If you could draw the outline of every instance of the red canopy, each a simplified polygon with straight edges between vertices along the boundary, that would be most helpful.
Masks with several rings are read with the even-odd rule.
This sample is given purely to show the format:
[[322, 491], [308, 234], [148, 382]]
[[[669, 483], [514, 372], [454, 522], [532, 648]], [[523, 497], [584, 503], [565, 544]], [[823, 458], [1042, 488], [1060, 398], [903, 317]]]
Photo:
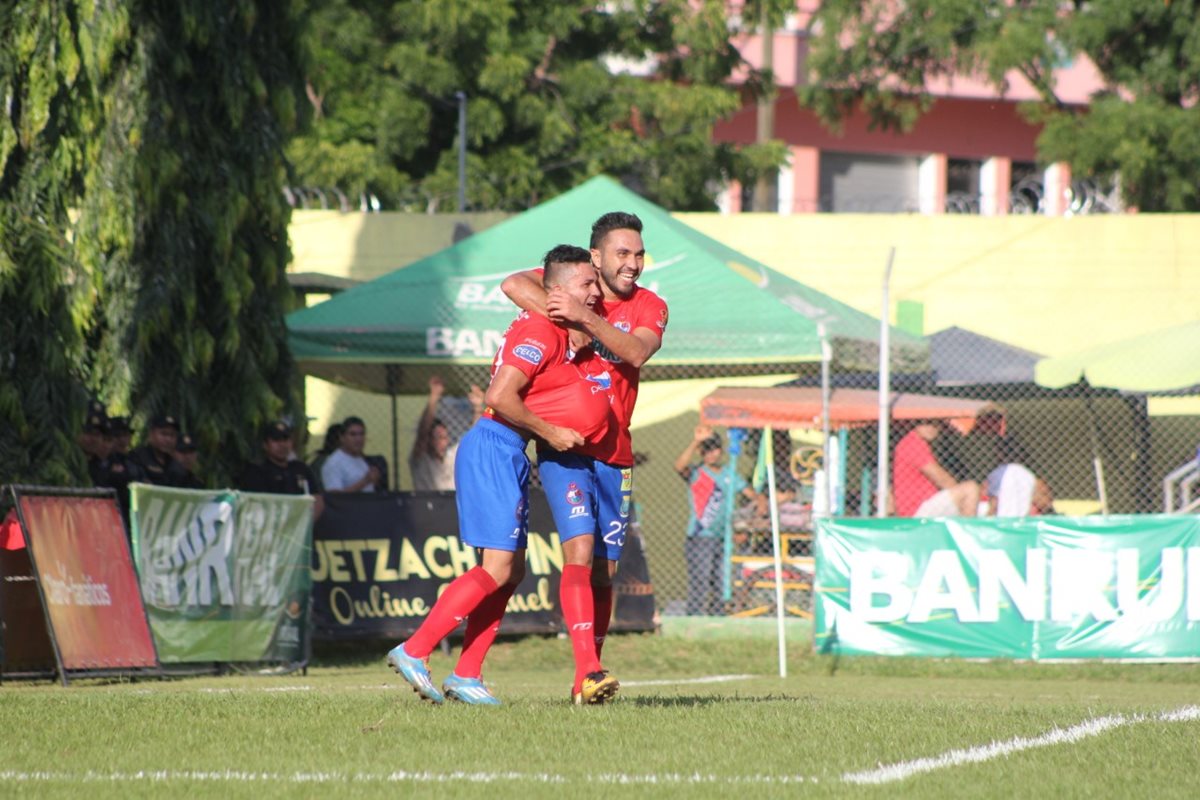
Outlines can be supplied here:
[[[706, 424], [733, 427], [792, 429], [797, 428], [820, 428], [822, 407], [820, 389], [807, 387], [720, 387], [701, 401], [701, 421]], [[987, 412], [1004, 413], [1000, 407], [988, 401], [908, 393], [892, 393], [891, 399], [892, 420], [946, 420], [965, 435], [972, 429], [979, 414]], [[831, 428], [861, 427], [877, 423], [879, 415], [879, 393], [874, 390], [852, 389], [834, 389], [831, 393], [829, 412]]]

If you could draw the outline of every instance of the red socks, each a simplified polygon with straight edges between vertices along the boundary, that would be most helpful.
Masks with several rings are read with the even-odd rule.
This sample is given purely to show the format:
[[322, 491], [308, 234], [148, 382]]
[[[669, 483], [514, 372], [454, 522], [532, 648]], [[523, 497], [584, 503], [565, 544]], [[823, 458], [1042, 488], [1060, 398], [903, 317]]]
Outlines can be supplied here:
[[560, 603], [566, 628], [571, 640], [576, 670], [575, 691], [579, 690], [583, 678], [589, 673], [598, 671], [602, 668], [597, 657], [594, 639], [593, 596], [590, 579], [591, 568], [582, 565], [568, 564], [563, 567], [560, 589]]
[[596, 658], [600, 662], [603, 647], [611, 619], [613, 607], [613, 588], [610, 584], [605, 586], [592, 586], [594, 614], [594, 626], [593, 635]]
[[454, 670], [455, 675], [466, 678], [481, 678], [482, 663], [495, 639], [508, 602], [516, 589], [516, 585], [509, 583], [501, 586], [494, 592], [490, 594], [472, 611], [468, 614], [467, 625], [460, 657]]
[[476, 566], [456, 579], [446, 588], [417, 631], [404, 644], [405, 651], [409, 656], [422, 659], [427, 658], [431, 651], [487, 598], [497, 590], [497, 585], [492, 577], [481, 567]]

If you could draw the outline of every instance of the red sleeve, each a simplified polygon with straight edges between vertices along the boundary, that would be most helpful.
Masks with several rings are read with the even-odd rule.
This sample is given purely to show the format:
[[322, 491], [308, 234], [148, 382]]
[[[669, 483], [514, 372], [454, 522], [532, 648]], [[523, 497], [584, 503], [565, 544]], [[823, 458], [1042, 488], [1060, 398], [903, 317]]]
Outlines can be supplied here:
[[531, 379], [549, 366], [564, 360], [560, 335], [554, 325], [546, 317], [526, 312], [511, 325], [505, 336], [503, 345], [498, 352], [492, 374], [505, 364], [515, 367]]
[[655, 332], [661, 342], [667, 326], [669, 313], [666, 303], [656, 294], [648, 290], [644, 290], [639, 293], [635, 310], [631, 321], [633, 329], [645, 328]]

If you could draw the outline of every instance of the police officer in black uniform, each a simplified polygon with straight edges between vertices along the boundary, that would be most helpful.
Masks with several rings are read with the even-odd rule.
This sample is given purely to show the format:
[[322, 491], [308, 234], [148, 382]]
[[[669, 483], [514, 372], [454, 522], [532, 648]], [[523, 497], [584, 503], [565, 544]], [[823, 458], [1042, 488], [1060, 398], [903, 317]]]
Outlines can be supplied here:
[[205, 489], [203, 482], [195, 475], [195, 467], [197, 459], [198, 447], [193, 437], [187, 433], [182, 433], [178, 436], [175, 450], [176, 460], [180, 465], [183, 473], [179, 487], [193, 489]]
[[103, 406], [96, 401], [91, 401], [81, 433], [78, 438], [78, 442], [86, 457], [89, 476], [93, 486], [100, 487], [108, 486], [109, 464], [108, 458], [111, 441], [109, 422]]
[[180, 430], [178, 419], [171, 415], [160, 414], [151, 419], [146, 443], [131, 451], [127, 460], [129, 466], [131, 479], [156, 485], [179, 487], [185, 485], [186, 477], [185, 471], [174, 457], [175, 449]]
[[128, 500], [128, 485], [130, 481], [130, 475], [128, 463], [128, 444], [129, 426], [128, 417], [110, 417], [108, 426], [111, 439], [111, 444], [108, 455], [108, 473], [105, 485], [114, 489], [117, 493], [118, 500], [122, 503], [122, 509], [126, 508]]
[[236, 484], [241, 491], [298, 495], [315, 495], [314, 518], [320, 515], [323, 503], [319, 485], [309, 467], [302, 461], [292, 458], [292, 428], [286, 421], [278, 420], [269, 424], [263, 432], [261, 443], [264, 457], [261, 462], [248, 464]]

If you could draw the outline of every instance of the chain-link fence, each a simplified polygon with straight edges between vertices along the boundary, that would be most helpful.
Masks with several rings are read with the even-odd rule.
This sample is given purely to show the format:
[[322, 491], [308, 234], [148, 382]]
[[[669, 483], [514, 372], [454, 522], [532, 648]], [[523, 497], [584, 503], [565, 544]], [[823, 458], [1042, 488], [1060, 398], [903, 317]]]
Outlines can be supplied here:
[[[956, 329], [931, 336], [930, 369], [892, 374], [893, 395], [923, 398], [932, 418], [940, 415], [938, 403], [959, 410], [958, 400], [977, 400], [978, 420], [964, 426], [961, 411], [946, 412], [954, 424], [932, 425], [928, 448], [952, 481], [977, 485], [976, 511], [1039, 514], [1151, 513], [1195, 509], [1197, 446], [1200, 442], [1200, 397], [1181, 392], [1153, 395], [1078, 384], [1046, 389], [1034, 381], [1035, 355]], [[715, 576], [689, 555], [697, 543], [688, 530], [714, 511], [711, 486], [699, 488], [679, 474], [675, 463], [696, 439], [702, 401], [720, 385], [801, 385], [820, 393], [819, 369], [801, 366], [791, 375], [749, 378], [722, 377], [704, 365], [686, 380], [644, 381], [633, 433], [636, 457], [634, 498], [660, 614], [709, 613], [772, 614], [774, 594], [770, 515], [764, 500], [739, 493], [717, 555], [720, 574]], [[788, 613], [806, 616], [810, 609], [812, 504], [832, 495], [834, 514], [854, 516], [877, 514], [878, 418], [831, 424], [831, 437], [841, 455], [829, 472], [832, 491], [822, 481], [822, 436], [819, 412], [808, 425], [774, 433], [776, 482]], [[306, 455], [315, 456], [328, 426], [352, 414], [367, 421], [367, 450], [388, 460], [393, 489], [412, 488], [407, 462], [426, 397], [412, 393], [395, 396], [347, 390], [310, 378], [307, 391], [310, 438]], [[471, 407], [463, 395], [467, 386], [486, 377], [485, 367], [447, 367], [440, 372], [457, 395], [443, 398], [438, 413], [457, 440], [471, 423]], [[762, 430], [717, 428], [723, 449], [712, 470], [732, 460], [735, 473], [755, 490], [754, 475], [762, 440]], [[876, 373], [846, 371], [833, 364], [831, 403], [847, 403], [845, 389], [877, 390]], [[893, 457], [904, 436], [918, 427], [916, 420], [892, 419], [888, 451]], [[913, 514], [911, 504], [891, 496], [889, 512]], [[701, 464], [703, 447], [695, 447], [685, 460], [690, 467]], [[1002, 466], [1020, 464], [1006, 480]], [[1002, 492], [1016, 490], [998, 510]]]

